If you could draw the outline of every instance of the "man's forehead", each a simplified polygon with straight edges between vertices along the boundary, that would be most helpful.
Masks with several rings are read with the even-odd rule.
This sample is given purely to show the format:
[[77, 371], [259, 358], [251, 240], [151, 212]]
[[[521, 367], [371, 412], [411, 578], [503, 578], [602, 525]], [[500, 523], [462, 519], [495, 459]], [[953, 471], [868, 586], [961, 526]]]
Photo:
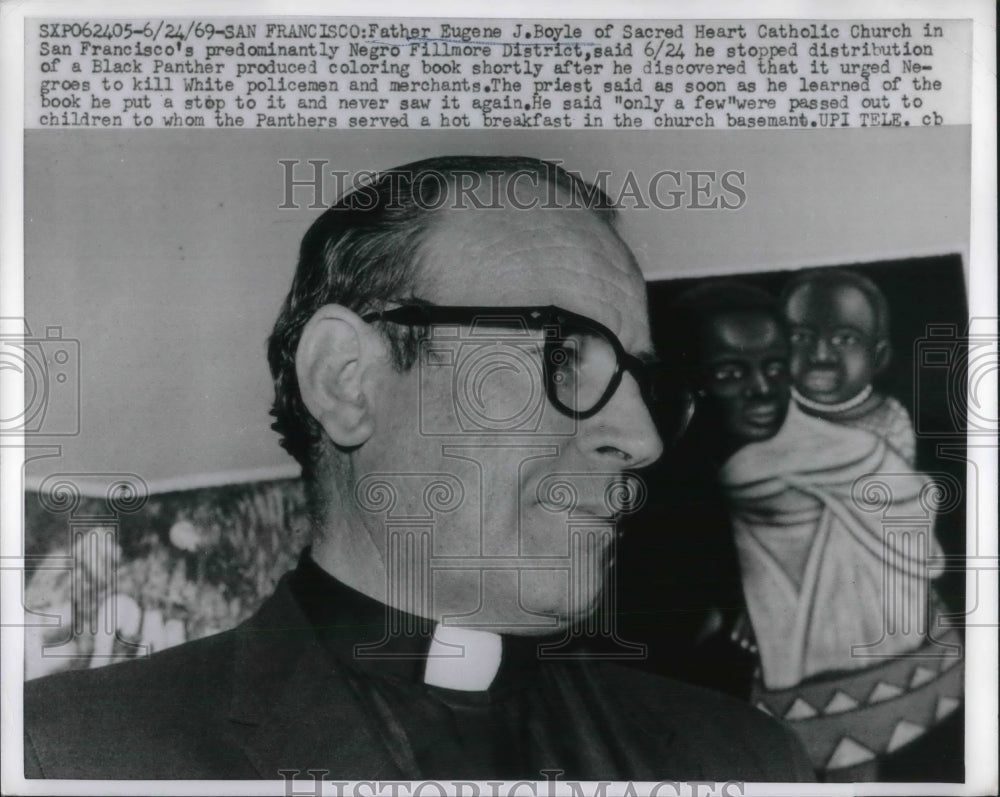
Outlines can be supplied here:
[[708, 343], [713, 347], [740, 352], [750, 349], [780, 347], [784, 342], [784, 337], [777, 321], [764, 313], [752, 312], [735, 312], [712, 316], [707, 321], [706, 326]]
[[553, 304], [597, 318], [617, 330], [626, 314], [645, 313], [645, 283], [629, 249], [604, 221], [588, 209], [536, 207], [527, 211], [507, 206], [501, 209], [450, 208], [438, 213], [423, 246], [421, 270], [432, 296], [424, 297], [439, 303], [506, 306]]
[[841, 282], [831, 282], [807, 284], [802, 286], [791, 295], [788, 305], [789, 316], [795, 321], [800, 322], [832, 325], [843, 324], [858, 326], [862, 328], [873, 328], [877, 320], [876, 313], [868, 296], [856, 286]]

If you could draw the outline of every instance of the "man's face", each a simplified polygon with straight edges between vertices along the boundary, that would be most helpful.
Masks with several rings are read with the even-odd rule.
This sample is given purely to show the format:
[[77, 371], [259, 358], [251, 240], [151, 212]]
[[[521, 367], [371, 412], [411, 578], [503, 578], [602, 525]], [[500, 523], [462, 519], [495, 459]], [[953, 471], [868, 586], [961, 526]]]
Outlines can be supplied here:
[[[430, 529], [430, 547], [417, 573], [430, 576], [434, 616], [464, 616], [462, 623], [513, 633], [550, 633], [595, 609], [607, 574], [614, 531], [609, 493], [622, 478], [622, 471], [651, 464], [663, 449], [636, 382], [627, 374], [609, 403], [591, 418], [575, 420], [557, 412], [547, 400], [540, 380], [543, 333], [491, 325], [489, 315], [479, 325], [433, 327], [415, 367], [403, 375], [384, 368], [377, 394], [376, 433], [355, 455], [357, 481], [385, 472], [401, 484], [399, 504], [388, 515], [410, 516], [410, 526]], [[554, 305], [599, 321], [615, 333], [628, 352], [639, 355], [651, 350], [644, 281], [622, 241], [588, 210], [447, 209], [436, 219], [420, 255], [422, 277], [417, 297], [437, 305], [509, 307]], [[365, 521], [372, 535], [385, 535], [386, 512], [371, 512]], [[435, 495], [425, 489], [434, 481], [443, 486]]]
[[792, 374], [796, 388], [806, 398], [825, 404], [836, 404], [851, 399], [872, 382], [877, 370], [876, 348], [878, 344], [876, 312], [865, 294], [853, 286], [833, 283], [812, 283], [801, 286], [788, 298], [785, 310], [791, 330]]
[[734, 443], [743, 444], [768, 439], [776, 434], [785, 420], [789, 402], [788, 345], [779, 324], [766, 313], [754, 311], [718, 314], [705, 322], [700, 346], [702, 373], [701, 389], [712, 413], [722, 425], [725, 433]]

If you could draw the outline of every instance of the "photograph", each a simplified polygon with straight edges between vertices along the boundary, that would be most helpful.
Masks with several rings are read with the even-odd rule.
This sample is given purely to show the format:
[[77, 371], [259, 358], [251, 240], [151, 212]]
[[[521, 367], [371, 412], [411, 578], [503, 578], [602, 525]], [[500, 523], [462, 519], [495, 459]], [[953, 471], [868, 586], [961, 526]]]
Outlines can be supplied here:
[[[803, 793], [877, 793], [885, 785], [967, 795], [997, 772], [981, 709], [996, 709], [996, 688], [980, 682], [995, 640], [996, 434], [996, 252], [982, 251], [982, 143], [974, 134], [970, 67], [944, 41], [972, 42], [972, 21], [933, 19], [924, 6], [893, 20], [817, 12], [696, 20], [689, 14], [552, 14], [550, 19], [393, 15], [231, 16], [175, 11], [48, 15], [41, 4], [21, 19], [20, 200], [3, 208], [6, 255], [16, 228], [20, 252], [5, 259], [2, 337], [3, 403], [4, 507], [4, 791], [10, 793], [240, 793], [238, 782], [269, 781], [268, 794], [327, 794], [536, 794], [766, 794], [767, 784], [799, 784]], [[868, 123], [852, 101], [936, 47], [935, 90], [908, 74], [923, 123]], [[740, 116], [739, 63], [784, 86], [795, 112]], [[836, 67], [823, 90], [793, 72], [811, 55]], [[684, 89], [680, 65], [715, 58], [730, 65]], [[803, 98], [839, 95], [825, 115]]]

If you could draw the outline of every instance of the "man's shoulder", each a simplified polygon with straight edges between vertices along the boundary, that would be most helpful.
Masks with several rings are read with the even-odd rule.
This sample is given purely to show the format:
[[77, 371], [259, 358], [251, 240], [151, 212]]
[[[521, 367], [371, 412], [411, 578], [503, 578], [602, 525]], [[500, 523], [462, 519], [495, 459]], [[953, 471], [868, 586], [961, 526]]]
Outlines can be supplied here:
[[25, 682], [25, 707], [32, 706], [41, 716], [47, 711], [57, 711], [62, 719], [72, 715], [73, 706], [65, 704], [57, 705], [52, 704], [57, 698], [75, 696], [78, 700], [106, 697], [112, 700], [125, 698], [153, 699], [155, 694], [150, 684], [184, 691], [197, 690], [212, 690], [225, 676], [235, 643], [236, 629], [189, 642], [146, 656], [137, 657], [95, 668], [66, 671]]
[[[95, 777], [98, 770], [106, 777], [163, 777], [159, 770], [178, 764], [178, 758], [196, 753], [196, 747], [223, 722], [230, 698], [234, 648], [237, 632], [233, 630], [175, 647], [152, 655], [94, 669], [69, 671], [26, 682], [24, 692], [25, 764], [27, 777]], [[171, 739], [171, 745], [156, 746], [155, 737]], [[177, 739], [191, 742], [182, 749], [177, 747]]]
[[640, 714], [645, 720], [671, 727], [695, 716], [707, 719], [724, 719], [741, 727], [766, 728], [783, 732], [784, 726], [760, 710], [727, 694], [673, 679], [635, 667], [612, 663], [600, 663], [599, 667], [601, 679], [608, 690], [620, 696], [623, 701], [644, 709]]
[[316, 651], [314, 636], [283, 579], [253, 617], [234, 629], [171, 648], [147, 657], [105, 667], [58, 674], [24, 684], [25, 768], [27, 777], [146, 779], [169, 778], [233, 778], [260, 777], [245, 750], [256, 725], [285, 693], [287, 682], [307, 653]]
[[608, 696], [652, 739], [660, 739], [679, 755], [696, 760], [710, 771], [748, 780], [791, 781], [810, 781], [814, 779], [813, 771], [800, 742], [787, 725], [768, 714], [732, 696], [621, 664], [601, 663], [596, 668]]

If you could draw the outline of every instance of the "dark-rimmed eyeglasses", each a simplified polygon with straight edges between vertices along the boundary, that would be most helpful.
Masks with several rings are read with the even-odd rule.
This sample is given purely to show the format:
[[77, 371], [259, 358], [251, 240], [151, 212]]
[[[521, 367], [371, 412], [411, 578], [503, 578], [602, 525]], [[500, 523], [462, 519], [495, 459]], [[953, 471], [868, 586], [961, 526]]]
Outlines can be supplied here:
[[656, 416], [663, 433], [675, 441], [686, 429], [694, 410], [692, 393], [682, 376], [655, 358], [638, 357], [628, 353], [616, 335], [607, 327], [594, 319], [554, 306], [517, 306], [507, 307], [404, 304], [393, 308], [363, 315], [361, 319], [368, 323], [380, 321], [416, 327], [462, 326], [486, 336], [527, 336], [533, 331], [541, 331], [540, 352], [547, 399], [558, 411], [571, 418], [581, 420], [594, 416], [606, 406], [616, 393], [626, 372], [634, 378], [648, 407]]

